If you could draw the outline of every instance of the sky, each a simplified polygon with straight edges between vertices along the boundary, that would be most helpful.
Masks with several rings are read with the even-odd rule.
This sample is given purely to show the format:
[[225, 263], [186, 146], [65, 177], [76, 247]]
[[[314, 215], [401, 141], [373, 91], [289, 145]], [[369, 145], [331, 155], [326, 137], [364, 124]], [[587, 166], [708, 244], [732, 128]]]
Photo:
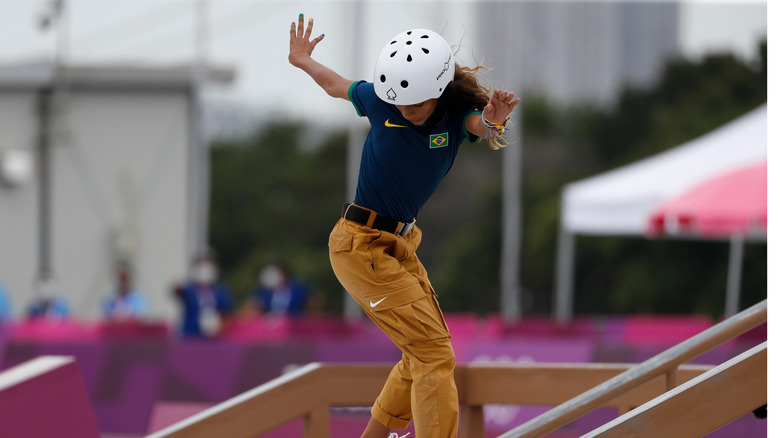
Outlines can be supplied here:
[[[0, 0], [0, 65], [54, 60], [58, 52], [73, 63], [153, 65], [190, 64], [200, 55], [210, 63], [235, 69], [237, 76], [233, 85], [209, 88], [208, 96], [263, 111], [331, 121], [353, 116], [350, 105], [336, 105], [302, 72], [287, 64], [289, 25], [302, 12], [315, 19], [315, 35], [325, 33], [325, 39], [315, 50], [315, 58], [348, 78], [371, 78], [376, 54], [390, 37], [407, 28], [424, 27], [440, 32], [451, 42], [460, 41], [464, 53], [479, 52], [469, 20], [478, 4], [465, 1], [403, 1], [369, 0], [361, 2], [363, 20], [356, 20], [355, 1], [214, 0], [67, 0], [66, 26], [43, 31], [38, 24], [51, 0]], [[730, 50], [742, 56], [751, 56], [758, 40], [767, 33], [767, 3], [759, 0], [723, 1], [683, 0], [680, 14], [681, 48], [687, 56], [699, 56], [713, 50]]]

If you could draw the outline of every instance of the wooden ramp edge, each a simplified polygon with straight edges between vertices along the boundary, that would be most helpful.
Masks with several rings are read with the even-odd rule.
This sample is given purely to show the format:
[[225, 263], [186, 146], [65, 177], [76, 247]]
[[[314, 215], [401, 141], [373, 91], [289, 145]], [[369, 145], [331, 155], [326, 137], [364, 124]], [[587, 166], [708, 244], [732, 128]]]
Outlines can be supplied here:
[[755, 409], [767, 403], [767, 341], [664, 394], [587, 434], [583, 438], [663, 437], [670, 438], [681, 437], [703, 436], [751, 412]]

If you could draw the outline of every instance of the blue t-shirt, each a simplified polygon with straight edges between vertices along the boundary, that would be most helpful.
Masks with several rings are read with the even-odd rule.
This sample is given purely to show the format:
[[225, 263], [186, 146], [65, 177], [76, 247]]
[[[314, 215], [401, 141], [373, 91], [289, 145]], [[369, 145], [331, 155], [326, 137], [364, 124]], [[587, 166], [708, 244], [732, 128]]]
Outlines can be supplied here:
[[310, 293], [308, 285], [302, 282], [293, 280], [275, 290], [270, 288], [260, 287], [253, 290], [252, 296], [266, 313], [283, 313], [292, 316], [300, 316], [305, 312], [307, 305]]
[[208, 285], [201, 285], [191, 282], [185, 285], [178, 296], [184, 307], [184, 313], [182, 323], [182, 334], [185, 336], [191, 336], [198, 337], [204, 334], [200, 322], [200, 318], [203, 312], [211, 309], [216, 311], [221, 314], [226, 314], [232, 311], [233, 307], [233, 302], [231, 294], [223, 284], [218, 282]]
[[115, 291], [112, 295], [104, 300], [102, 310], [104, 318], [109, 320], [116, 319], [121, 319], [131, 317], [141, 318], [145, 316], [147, 309], [146, 300], [143, 293], [137, 290], [131, 290], [128, 294], [122, 295]]
[[479, 138], [467, 132], [464, 122], [471, 114], [480, 114], [478, 110], [466, 108], [456, 112], [435, 126], [422, 125], [417, 126], [406, 120], [395, 106], [382, 101], [375, 93], [373, 84], [362, 80], [351, 85], [348, 95], [359, 115], [368, 117], [371, 127], [363, 148], [355, 200], [356, 204], [376, 211], [380, 214], [402, 222], [411, 222], [433, 193], [454, 162], [460, 145], [466, 139], [473, 143]]

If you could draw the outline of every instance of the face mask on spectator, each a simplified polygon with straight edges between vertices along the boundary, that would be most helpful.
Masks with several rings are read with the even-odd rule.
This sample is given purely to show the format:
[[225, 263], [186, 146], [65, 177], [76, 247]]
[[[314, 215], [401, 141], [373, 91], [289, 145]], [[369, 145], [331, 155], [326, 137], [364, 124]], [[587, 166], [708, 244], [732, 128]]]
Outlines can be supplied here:
[[280, 268], [276, 266], [267, 266], [261, 270], [259, 278], [259, 282], [262, 287], [270, 289], [274, 289], [282, 285], [284, 280], [284, 276]]
[[40, 298], [46, 300], [54, 298], [58, 293], [58, 288], [55, 280], [49, 278], [40, 280], [37, 285], [37, 290]]
[[198, 263], [194, 268], [192, 275], [193, 280], [197, 283], [202, 284], [207, 284], [211, 283], [215, 281], [217, 277], [217, 270], [215, 266], [211, 263]]

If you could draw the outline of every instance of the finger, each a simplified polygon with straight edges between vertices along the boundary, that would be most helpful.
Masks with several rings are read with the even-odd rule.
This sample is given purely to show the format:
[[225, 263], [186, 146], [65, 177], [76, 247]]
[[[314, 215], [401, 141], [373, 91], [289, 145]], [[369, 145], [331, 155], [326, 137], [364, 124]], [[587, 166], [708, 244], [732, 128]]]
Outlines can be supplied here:
[[500, 102], [499, 95], [500, 97], [499, 91], [501, 90], [494, 90], [493, 94], [490, 96], [489, 103], [498, 103]]
[[303, 35], [303, 26], [304, 18], [303, 13], [299, 14], [297, 32], [297, 38], [301, 38]]
[[294, 21], [291, 23], [290, 34], [291, 42], [292, 44], [292, 40], [296, 37], [296, 25]]
[[313, 45], [315, 45], [319, 43], [319, 42], [323, 40], [325, 35], [323, 34], [321, 34], [321, 35], [312, 40]]
[[304, 37], [306, 41], [309, 41], [313, 28], [313, 18], [309, 18], [308, 20], [308, 24], [305, 32]]

